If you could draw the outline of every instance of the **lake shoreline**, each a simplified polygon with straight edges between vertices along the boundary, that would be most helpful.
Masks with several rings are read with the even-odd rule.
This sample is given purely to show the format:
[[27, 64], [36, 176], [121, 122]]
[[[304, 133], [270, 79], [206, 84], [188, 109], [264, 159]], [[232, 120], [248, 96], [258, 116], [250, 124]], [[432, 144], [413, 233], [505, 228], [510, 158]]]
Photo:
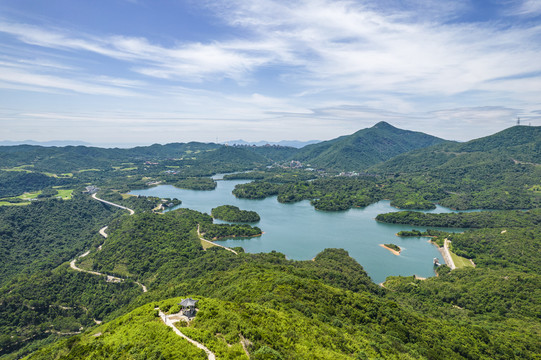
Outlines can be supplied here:
[[[407, 238], [407, 252], [395, 258], [387, 256], [379, 248], [378, 244], [392, 243], [396, 237], [396, 233], [403, 230], [411, 230], [410, 226], [399, 224], [388, 224], [375, 221], [374, 218], [379, 214], [392, 211], [388, 201], [380, 201], [363, 208], [355, 208], [337, 212], [317, 210], [306, 200], [290, 204], [278, 203], [276, 196], [258, 200], [240, 199], [233, 196], [232, 191], [236, 185], [245, 181], [235, 180], [233, 181], [218, 181], [218, 187], [213, 191], [199, 191], [178, 189], [170, 185], [159, 185], [151, 189], [132, 192], [136, 195], [175, 198], [182, 200], [182, 204], [166, 211], [176, 208], [188, 208], [208, 214], [217, 206], [227, 204], [258, 213], [262, 219], [257, 224], [263, 231], [262, 236], [244, 237], [233, 237], [210, 240], [229, 247], [242, 247], [246, 253], [268, 253], [275, 251], [282, 253], [290, 260], [309, 261], [326, 248], [343, 248], [359, 263], [376, 283], [383, 282], [387, 276], [410, 276], [414, 274], [424, 277], [434, 276], [433, 257], [441, 257], [438, 249], [427, 243], [427, 238]], [[221, 220], [215, 219], [216, 223], [228, 223]], [[421, 226], [418, 230], [425, 231]], [[447, 211], [442, 208], [441, 212]]]
[[246, 238], [250, 238], [259, 237], [266, 233], [265, 232], [261, 232], [260, 234], [245, 236], [231, 236], [219, 238], [214, 238], [210, 241], [219, 241], [234, 240], [235, 238], [239, 238], [239, 240], [241, 240]]

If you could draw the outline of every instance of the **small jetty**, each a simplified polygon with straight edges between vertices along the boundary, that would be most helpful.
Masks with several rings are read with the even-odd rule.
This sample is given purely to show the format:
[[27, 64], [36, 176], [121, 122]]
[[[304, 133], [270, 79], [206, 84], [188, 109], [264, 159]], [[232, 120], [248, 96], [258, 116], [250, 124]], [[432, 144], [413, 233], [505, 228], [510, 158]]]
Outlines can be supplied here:
[[433, 263], [434, 267], [438, 267], [441, 266], [441, 265], [438, 258], [436, 256], [433, 260]]

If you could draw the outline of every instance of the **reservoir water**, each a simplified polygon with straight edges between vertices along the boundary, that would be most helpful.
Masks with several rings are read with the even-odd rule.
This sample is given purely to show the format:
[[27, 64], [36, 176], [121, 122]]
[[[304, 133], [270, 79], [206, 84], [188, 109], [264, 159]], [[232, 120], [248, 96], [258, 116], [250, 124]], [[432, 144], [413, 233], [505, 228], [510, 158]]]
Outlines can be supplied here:
[[[200, 191], [179, 189], [169, 185], [161, 185], [148, 189], [131, 191], [133, 195], [179, 198], [182, 202], [181, 206], [210, 214], [212, 208], [225, 204], [237, 206], [242, 209], [256, 211], [262, 219], [253, 225], [260, 227], [265, 233], [260, 237], [224, 240], [219, 243], [229, 247], [241, 246], [250, 253], [278, 251], [285, 254], [288, 259], [309, 260], [326, 248], [343, 248], [362, 265], [375, 283], [384, 282], [387, 276], [396, 275], [428, 277], [435, 276], [432, 261], [435, 256], [443, 261], [437, 247], [429, 243], [427, 238], [402, 238], [394, 235], [401, 230], [411, 230], [413, 226], [379, 223], [375, 221], [376, 215], [399, 210], [390, 206], [389, 201], [381, 201], [364, 208], [358, 208], [337, 212], [316, 211], [307, 200], [292, 204], [280, 204], [275, 197], [258, 200], [238, 199], [232, 193], [234, 186], [248, 181], [218, 181], [217, 189], [210, 191]], [[385, 243], [395, 243], [403, 249], [398, 257], [379, 245]], [[452, 212], [450, 209], [439, 207], [431, 212]], [[419, 230], [423, 231], [427, 228], [415, 226]]]

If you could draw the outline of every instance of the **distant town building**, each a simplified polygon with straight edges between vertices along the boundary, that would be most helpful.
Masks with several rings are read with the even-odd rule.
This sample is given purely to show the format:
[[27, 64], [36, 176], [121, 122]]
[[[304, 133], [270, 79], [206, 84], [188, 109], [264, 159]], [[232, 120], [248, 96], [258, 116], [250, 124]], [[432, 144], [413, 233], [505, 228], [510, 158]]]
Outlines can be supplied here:
[[82, 192], [84, 193], [93, 194], [97, 192], [98, 190], [99, 192], [99, 188], [93, 185], [89, 185], [91, 186], [86, 186], [85, 191]]
[[301, 162], [299, 161], [292, 160], [290, 163], [290, 167], [293, 168], [302, 168], [303, 166]]

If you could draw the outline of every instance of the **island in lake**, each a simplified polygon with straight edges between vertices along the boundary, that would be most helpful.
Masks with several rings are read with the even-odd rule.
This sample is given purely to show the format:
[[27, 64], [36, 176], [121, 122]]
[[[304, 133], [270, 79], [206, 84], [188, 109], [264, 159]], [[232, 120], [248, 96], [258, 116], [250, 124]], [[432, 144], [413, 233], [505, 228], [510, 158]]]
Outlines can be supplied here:
[[260, 221], [260, 217], [258, 213], [254, 211], [241, 210], [241, 209], [235, 206], [231, 205], [221, 205], [211, 210], [211, 214], [213, 218], [219, 219], [224, 221], [235, 222], [256, 222]]
[[387, 244], [381, 244], [379, 245], [396, 255], [400, 255], [401, 249], [400, 247], [394, 244], [391, 243]]

